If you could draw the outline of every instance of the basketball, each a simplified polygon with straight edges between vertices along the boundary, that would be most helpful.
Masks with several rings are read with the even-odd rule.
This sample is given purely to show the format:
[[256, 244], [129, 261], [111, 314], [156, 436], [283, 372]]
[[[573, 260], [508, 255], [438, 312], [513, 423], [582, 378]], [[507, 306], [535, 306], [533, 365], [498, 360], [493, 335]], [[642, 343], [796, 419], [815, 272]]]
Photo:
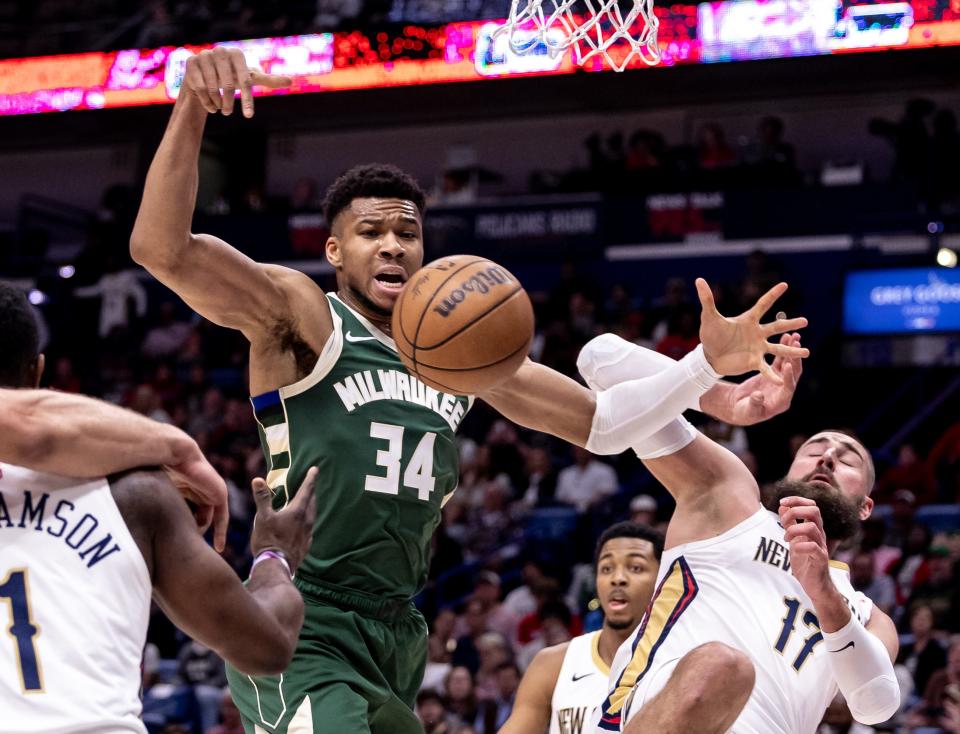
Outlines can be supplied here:
[[392, 332], [402, 361], [412, 374], [429, 386], [446, 393], [468, 395], [481, 393], [497, 385], [515, 372], [526, 357], [534, 334], [534, 314], [528, 295], [516, 278], [502, 266], [480, 256], [456, 255], [439, 259], [423, 267], [407, 283], [393, 311]]

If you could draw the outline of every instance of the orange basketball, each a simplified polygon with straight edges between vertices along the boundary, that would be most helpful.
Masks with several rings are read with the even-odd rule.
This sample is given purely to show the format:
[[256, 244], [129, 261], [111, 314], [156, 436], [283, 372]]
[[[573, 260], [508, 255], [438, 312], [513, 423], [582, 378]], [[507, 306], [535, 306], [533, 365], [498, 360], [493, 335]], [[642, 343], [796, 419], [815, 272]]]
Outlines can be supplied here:
[[395, 306], [392, 318], [392, 333], [402, 360], [411, 373], [429, 386], [447, 393], [471, 395], [490, 389], [514, 373], [526, 357], [534, 334], [534, 316], [529, 297], [517, 279], [504, 268], [489, 260], [478, 256], [457, 255], [439, 259], [423, 267], [408, 281]]

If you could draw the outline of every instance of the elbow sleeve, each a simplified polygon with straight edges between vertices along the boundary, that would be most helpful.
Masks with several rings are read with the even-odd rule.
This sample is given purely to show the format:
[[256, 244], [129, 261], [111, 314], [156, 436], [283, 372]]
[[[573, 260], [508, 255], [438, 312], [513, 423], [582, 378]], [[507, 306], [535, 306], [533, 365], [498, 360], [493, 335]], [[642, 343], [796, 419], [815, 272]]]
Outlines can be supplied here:
[[853, 616], [846, 626], [833, 633], [823, 633], [831, 666], [841, 692], [844, 696], [853, 717], [862, 724], [871, 725], [887, 721], [896, 713], [900, 704], [900, 688], [886, 648], [880, 640]]

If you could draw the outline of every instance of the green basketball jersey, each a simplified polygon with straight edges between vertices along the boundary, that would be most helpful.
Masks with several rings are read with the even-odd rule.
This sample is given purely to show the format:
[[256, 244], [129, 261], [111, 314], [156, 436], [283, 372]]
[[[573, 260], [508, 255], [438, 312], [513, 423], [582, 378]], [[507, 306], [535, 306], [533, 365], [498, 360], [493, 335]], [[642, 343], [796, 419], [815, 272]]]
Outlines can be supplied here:
[[426, 582], [429, 563], [430, 538], [440, 521], [441, 504], [455, 491], [458, 480], [458, 458], [455, 433], [472, 402], [470, 398], [440, 393], [411, 376], [398, 357], [393, 340], [332, 294], [327, 295], [335, 328], [311, 374], [295, 384], [252, 399], [269, 468], [267, 481], [274, 493], [274, 506], [283, 507], [296, 491], [311, 465], [319, 468], [315, 489], [318, 509], [311, 550], [298, 573], [308, 579], [391, 598], [406, 599], [416, 594]]

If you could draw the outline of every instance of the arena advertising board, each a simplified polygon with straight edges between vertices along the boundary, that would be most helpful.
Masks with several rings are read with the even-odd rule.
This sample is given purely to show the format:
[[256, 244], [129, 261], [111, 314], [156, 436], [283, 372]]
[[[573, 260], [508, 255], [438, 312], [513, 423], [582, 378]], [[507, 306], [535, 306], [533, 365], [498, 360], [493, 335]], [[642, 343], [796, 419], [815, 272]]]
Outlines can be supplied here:
[[844, 296], [844, 330], [849, 334], [891, 334], [921, 332], [960, 332], [960, 270], [941, 268], [914, 268], [855, 272], [847, 274]]
[[[721, 0], [696, 4], [673, 4], [656, 7], [663, 67], [686, 64], [711, 63], [953, 45], [960, 45], [960, 6], [933, 0], [858, 5], [844, 0]], [[487, 80], [507, 77], [570, 74], [581, 70], [569, 53], [553, 58], [542, 45], [521, 56], [511, 51], [506, 34], [495, 35], [498, 23], [479, 21], [430, 26], [398, 25], [389, 30], [341, 32], [229, 42], [218, 45], [237, 47], [266, 72], [296, 77], [292, 90], [260, 90], [259, 94], [300, 94], [371, 88]], [[207, 46], [188, 46], [2, 60], [0, 64], [0, 115], [103, 109], [169, 103], [177, 98], [187, 57]], [[587, 72], [612, 71], [599, 55], [582, 67]], [[647, 68], [640, 60], [632, 60], [628, 67]]]

